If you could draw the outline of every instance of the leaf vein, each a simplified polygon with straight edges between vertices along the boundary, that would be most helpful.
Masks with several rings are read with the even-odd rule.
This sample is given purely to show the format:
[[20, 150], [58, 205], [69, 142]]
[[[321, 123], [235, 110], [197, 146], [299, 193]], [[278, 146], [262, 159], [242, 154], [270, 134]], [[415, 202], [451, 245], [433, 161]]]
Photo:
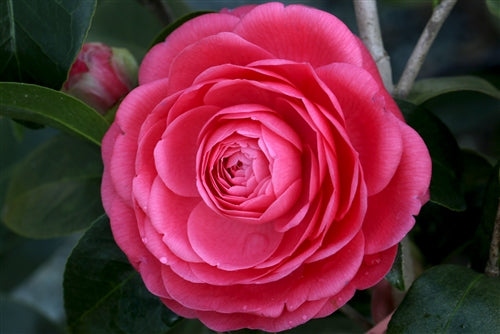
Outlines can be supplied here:
[[446, 324], [444, 328], [443, 334], [447, 332], [450, 325], [463, 301], [467, 295], [468, 293], [477, 282], [481, 279], [481, 275], [477, 273], [477, 278], [474, 279], [469, 285], [460, 298], [460, 299], [457, 303]]

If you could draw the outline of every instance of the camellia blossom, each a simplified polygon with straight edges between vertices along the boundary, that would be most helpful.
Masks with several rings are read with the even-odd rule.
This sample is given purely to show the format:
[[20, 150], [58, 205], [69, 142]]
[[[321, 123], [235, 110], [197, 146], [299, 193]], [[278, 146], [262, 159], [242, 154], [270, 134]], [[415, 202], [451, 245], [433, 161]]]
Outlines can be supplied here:
[[136, 85], [138, 66], [136, 60], [128, 50], [121, 48], [110, 47], [102, 43], [85, 43], [82, 48], [71, 68], [69, 74], [67, 81], [64, 83], [62, 91], [80, 99], [94, 108], [103, 115]]
[[276, 332], [294, 327], [311, 319], [329, 315], [346, 303], [358, 289], [366, 289], [380, 281], [390, 269], [396, 255], [398, 244], [414, 224], [414, 217], [427, 200], [431, 171], [431, 161], [425, 144], [415, 131], [406, 124], [396, 104], [384, 87], [373, 59], [358, 38], [337, 18], [325, 12], [304, 6], [268, 3], [198, 16], [179, 27], [145, 56], [139, 71], [139, 85], [121, 103], [114, 122], [103, 140], [102, 151], [105, 166], [102, 187], [103, 204], [110, 219], [114, 238], [141, 276], [148, 289], [162, 300], [166, 306], [183, 317], [198, 318], [211, 329], [221, 331], [250, 328]]

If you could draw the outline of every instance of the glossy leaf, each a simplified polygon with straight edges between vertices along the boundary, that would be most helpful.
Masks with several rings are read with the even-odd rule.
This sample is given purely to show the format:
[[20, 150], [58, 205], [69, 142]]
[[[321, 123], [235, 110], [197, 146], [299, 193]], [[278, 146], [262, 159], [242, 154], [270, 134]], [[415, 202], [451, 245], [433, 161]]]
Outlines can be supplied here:
[[100, 196], [100, 180], [102, 173], [102, 165], [99, 148], [77, 138], [65, 135], [59, 135], [47, 141], [22, 160], [12, 174], [9, 184], [2, 213], [2, 217], [7, 226], [15, 232], [24, 236], [35, 238], [47, 238], [65, 235], [84, 229], [94, 220], [103, 213]]
[[[479, 270], [483, 270], [484, 269], [489, 257], [490, 246], [496, 217], [500, 202], [500, 162], [498, 162], [494, 168], [492, 168], [487, 185], [484, 192], [484, 199], [480, 209], [481, 209], [480, 222], [472, 245], [473, 255], [473, 260], [472, 265]], [[500, 267], [500, 262], [496, 264]]]
[[408, 98], [412, 103], [419, 105], [435, 97], [448, 93], [462, 91], [473, 91], [488, 95], [495, 98], [500, 99], [500, 91], [494, 86], [486, 80], [475, 76], [457, 76], [455, 77], [447, 77], [423, 79], [416, 82], [413, 87]]
[[496, 278], [487, 277], [462, 266], [450, 265], [442, 265], [431, 268], [417, 279], [409, 290], [403, 301], [392, 317], [388, 327], [387, 334], [399, 333], [497, 333], [500, 328], [500, 281]]
[[105, 215], [96, 221], [81, 239], [68, 259], [64, 276], [64, 298], [68, 324], [71, 333], [164, 333], [179, 320], [179, 317], [167, 309], [159, 299], [148, 292], [141, 280], [140, 276], [132, 267], [123, 253], [115, 244], [109, 225], [109, 219]]
[[[404, 274], [405, 268], [406, 262], [405, 264], [405, 259], [403, 255], [403, 247], [409, 247], [408, 242], [405, 242], [405, 244], [400, 243], [398, 249], [397, 255], [393, 265], [391, 269], [385, 278], [388, 280], [391, 285], [402, 291], [406, 290], [406, 284]], [[405, 248], [405, 253], [408, 252]]]
[[185, 15], [179, 18], [173, 22], [163, 29], [162, 30], [155, 38], [151, 44], [150, 48], [156, 44], [164, 41], [168, 35], [170, 35], [173, 31], [179, 27], [184, 23], [196, 17], [205, 14], [213, 12], [211, 11], [195, 11], [197, 12], [192, 12]]
[[466, 205], [460, 182], [461, 173], [462, 169], [460, 151], [457, 142], [446, 126], [435, 115], [423, 108], [404, 101], [397, 101], [408, 124], [416, 130], [425, 142], [429, 150], [432, 161], [432, 176], [430, 188], [431, 201], [454, 211], [465, 211]]
[[96, 0], [47, 0], [0, 1], [0, 46], [0, 81], [14, 81], [38, 84], [56, 89], [60, 89], [75, 58], [87, 34], [96, 4]]
[[50, 126], [69, 133], [75, 134], [99, 145], [110, 124], [99, 114], [93, 109], [82, 102], [64, 93], [43, 87], [29, 84], [2, 82], [0, 85], [0, 116], [6, 116], [13, 119], [33, 122]]

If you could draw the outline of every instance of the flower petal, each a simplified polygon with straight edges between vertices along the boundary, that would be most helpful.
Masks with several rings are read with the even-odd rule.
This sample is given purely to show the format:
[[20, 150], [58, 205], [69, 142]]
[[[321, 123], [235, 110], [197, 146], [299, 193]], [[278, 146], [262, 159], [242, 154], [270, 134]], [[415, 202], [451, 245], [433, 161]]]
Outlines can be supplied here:
[[215, 35], [206, 37], [187, 47], [176, 57], [172, 63], [169, 74], [170, 83], [168, 93], [171, 94], [180, 90], [188, 87], [192, 84], [196, 77], [206, 69], [217, 65], [229, 63], [239, 65], [245, 65], [254, 61], [271, 57], [270, 53], [232, 33], [226, 32], [222, 32]]
[[213, 115], [219, 109], [213, 106], [202, 106], [194, 109], [181, 115], [170, 124], [166, 130], [162, 138], [158, 143], [154, 151], [155, 165], [158, 173], [167, 187], [175, 193], [181, 196], [190, 197], [194, 197], [199, 196], [196, 184], [196, 156], [198, 148], [198, 135], [205, 124]]
[[363, 228], [366, 239], [366, 253], [370, 254], [379, 252], [398, 243], [413, 226], [415, 220], [413, 216], [418, 214], [422, 205], [428, 200], [426, 196], [430, 182], [431, 172], [431, 160], [425, 144], [415, 131], [407, 125], [400, 121], [400, 127], [403, 139], [404, 149], [398, 169], [389, 184], [384, 190], [368, 199], [368, 209]]
[[273, 54], [273, 58], [285, 59], [297, 62], [307, 62], [316, 67], [335, 62], [344, 62], [362, 66], [362, 50], [358, 44], [357, 39], [342, 22], [331, 14], [313, 8], [300, 5], [293, 5], [285, 6], [280, 3], [275, 2], [261, 5], [246, 14], [233, 31], [250, 42], [260, 46]]
[[339, 100], [345, 119], [347, 132], [354, 147], [359, 154], [359, 158], [363, 167], [363, 172], [369, 195], [372, 195], [382, 190], [388, 184], [395, 172], [402, 154], [403, 145], [398, 123], [400, 122], [393, 114], [385, 111], [385, 98], [380, 94], [381, 88], [368, 72], [360, 68], [347, 64], [331, 64], [317, 69], [318, 74]]
[[274, 231], [273, 224], [247, 224], [228, 219], [216, 213], [202, 202], [193, 209], [190, 215], [188, 223], [188, 236], [194, 250], [203, 260], [209, 264], [225, 270], [235, 270], [253, 267], [266, 259], [276, 250], [282, 238], [282, 234]]
[[185, 261], [192, 262], [202, 262], [201, 258], [195, 253], [190, 245], [187, 232], [187, 224], [190, 213], [199, 203], [200, 199], [196, 197], [182, 197], [175, 194], [167, 188], [159, 178], [156, 178], [151, 189], [151, 196], [148, 208], [148, 214], [152, 224], [157, 232], [161, 234], [164, 242], [176, 256]]
[[199, 16], [188, 21], [176, 29], [166, 38], [165, 42], [155, 45], [145, 56], [139, 70], [139, 83], [142, 85], [159, 79], [168, 77], [172, 61], [181, 51], [189, 45], [196, 42], [205, 37], [216, 34], [223, 31], [231, 31], [240, 19], [233, 15], [217, 13], [210, 13]]

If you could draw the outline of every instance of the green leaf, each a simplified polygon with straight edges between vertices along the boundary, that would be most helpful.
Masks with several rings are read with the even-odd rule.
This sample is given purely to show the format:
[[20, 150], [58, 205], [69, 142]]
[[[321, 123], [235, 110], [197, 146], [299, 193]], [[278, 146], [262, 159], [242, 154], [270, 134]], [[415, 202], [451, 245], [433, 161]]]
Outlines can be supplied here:
[[462, 168], [460, 150], [454, 137], [446, 126], [434, 114], [423, 108], [404, 101], [398, 101], [398, 104], [401, 109], [408, 124], [418, 132], [427, 145], [432, 161], [432, 176], [430, 188], [431, 201], [454, 211], [465, 211], [466, 205], [460, 181]]
[[65, 235], [84, 229], [94, 220], [103, 213], [100, 197], [100, 180], [102, 173], [102, 164], [99, 149], [94, 145], [67, 135], [59, 135], [48, 140], [21, 161], [13, 171], [6, 195], [2, 217], [7, 226], [18, 234], [34, 238], [47, 238]]
[[103, 216], [86, 232], [73, 251], [68, 260], [64, 276], [64, 298], [68, 324], [71, 333], [163, 333], [167, 331], [178, 321], [179, 317], [167, 309], [159, 299], [148, 292], [141, 280], [140, 276], [129, 263], [126, 257], [114, 242], [107, 217]]
[[[397, 254], [393, 265], [391, 269], [385, 278], [388, 280], [391, 285], [395, 287], [399, 290], [404, 291], [406, 288], [406, 284], [404, 275], [405, 269], [405, 259], [403, 255], [403, 247], [409, 247], [408, 243], [405, 242], [405, 244], [401, 243], [399, 245]], [[407, 251], [405, 248], [405, 254]]]
[[1, 0], [0, 5], [0, 63], [0, 80], [34, 83], [56, 89], [60, 89], [75, 58], [87, 34], [96, 4], [96, 0], [34, 0], [26, 1]]
[[63, 333], [62, 329], [54, 323], [45, 317], [39, 312], [33, 308], [9, 297], [0, 295], [0, 333], [22, 333], [41, 334], [52, 333], [54, 334]]
[[488, 95], [496, 99], [500, 99], [500, 91], [494, 86], [486, 80], [475, 76], [457, 76], [453, 77], [447, 77], [424, 79], [420, 80], [415, 83], [409, 96], [408, 100], [415, 104], [419, 105], [437, 96], [448, 93], [462, 91], [473, 91]]
[[[500, 201], [500, 162], [498, 162], [494, 168], [492, 168], [484, 193], [479, 219], [479, 225], [476, 231], [473, 244], [472, 243], [473, 257], [472, 267], [482, 271], [485, 267], [489, 257], [490, 245], [493, 233], [494, 226]], [[500, 262], [496, 264], [500, 267]]]
[[401, 304], [394, 314], [388, 326], [387, 333], [480, 333], [498, 333], [500, 329], [500, 280], [482, 275], [462, 266], [450, 265], [443, 265], [434, 267], [422, 274], [414, 283]]
[[0, 82], [0, 115], [6, 116], [13, 119], [38, 123], [50, 126], [66, 132], [78, 135], [98, 145], [99, 145], [110, 124], [99, 114], [93, 109], [79, 100], [61, 92], [39, 86], [29, 84]]
[[214, 11], [195, 11], [197, 12], [192, 12], [183, 16], [180, 18], [176, 20], [163, 29], [155, 38], [152, 43], [151, 42], [150, 48], [159, 43], [164, 41], [168, 35], [169, 35], [176, 29], [186, 22], [198, 16], [209, 13], [211, 13]]

